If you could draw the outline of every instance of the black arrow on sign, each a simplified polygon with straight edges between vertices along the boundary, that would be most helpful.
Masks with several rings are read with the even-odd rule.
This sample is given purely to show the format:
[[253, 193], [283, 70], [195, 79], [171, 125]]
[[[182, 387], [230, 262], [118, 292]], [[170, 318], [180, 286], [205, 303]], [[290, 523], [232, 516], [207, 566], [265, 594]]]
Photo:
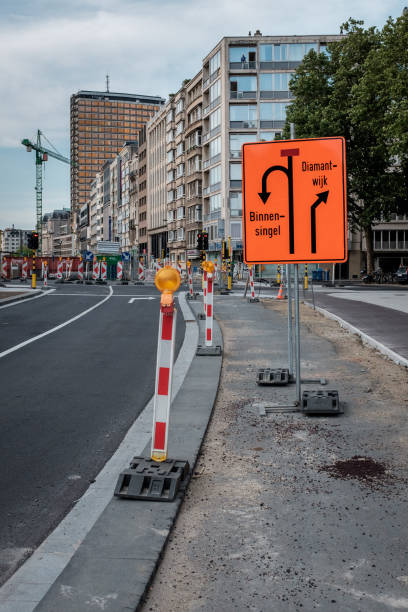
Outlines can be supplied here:
[[326, 191], [316, 194], [318, 198], [312, 205], [311, 208], [311, 252], [316, 254], [316, 209], [322, 202], [326, 203], [329, 195], [329, 191]]
[[[262, 177], [262, 192], [257, 193], [265, 205], [271, 193], [267, 191], [267, 179], [270, 174], [275, 171], [281, 171], [287, 176], [288, 182], [288, 196], [289, 218], [289, 250], [290, 254], [294, 254], [294, 222], [293, 199], [293, 164], [292, 155], [288, 155], [288, 167], [277, 165], [269, 167], [264, 173]], [[289, 152], [282, 151], [280, 155], [285, 154]], [[296, 153], [294, 154], [298, 155], [298, 151], [293, 153]]]

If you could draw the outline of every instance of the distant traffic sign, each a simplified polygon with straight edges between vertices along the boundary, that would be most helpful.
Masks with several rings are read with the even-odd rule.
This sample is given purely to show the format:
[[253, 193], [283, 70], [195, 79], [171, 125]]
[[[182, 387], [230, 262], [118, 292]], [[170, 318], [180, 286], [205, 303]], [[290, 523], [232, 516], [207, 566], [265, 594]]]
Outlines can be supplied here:
[[130, 261], [131, 257], [130, 253], [125, 251], [123, 253], [122, 251], [121, 257], [122, 255], [122, 260], [125, 261]]
[[317, 139], [302, 139], [244, 144], [242, 148], [244, 237], [244, 260], [249, 263], [345, 262], [347, 258], [346, 175], [345, 160], [345, 141], [341, 136]]

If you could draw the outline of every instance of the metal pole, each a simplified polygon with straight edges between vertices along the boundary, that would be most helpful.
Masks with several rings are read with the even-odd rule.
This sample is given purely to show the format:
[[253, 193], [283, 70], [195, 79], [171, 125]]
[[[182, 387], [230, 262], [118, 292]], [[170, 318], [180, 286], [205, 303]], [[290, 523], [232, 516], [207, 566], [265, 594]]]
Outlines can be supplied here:
[[293, 337], [292, 314], [292, 290], [291, 269], [290, 264], [286, 264], [287, 291], [288, 297], [288, 364], [289, 376], [293, 377]]
[[300, 331], [299, 308], [299, 277], [298, 264], [294, 264], [294, 272], [295, 294], [295, 350], [296, 372], [296, 398], [299, 406], [301, 402], [301, 383], [300, 360]]
[[294, 123], [290, 123], [290, 138], [293, 139], [295, 138], [295, 125]]

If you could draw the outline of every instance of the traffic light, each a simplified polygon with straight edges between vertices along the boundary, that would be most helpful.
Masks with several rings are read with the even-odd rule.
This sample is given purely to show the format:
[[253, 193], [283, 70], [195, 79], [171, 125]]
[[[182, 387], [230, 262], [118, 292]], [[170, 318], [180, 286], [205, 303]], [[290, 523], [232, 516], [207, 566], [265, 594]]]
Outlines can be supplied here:
[[208, 236], [208, 232], [203, 232], [202, 234], [203, 250], [208, 250], [209, 246]]
[[198, 232], [197, 235], [197, 239], [196, 246], [197, 250], [202, 251], [203, 249], [203, 234], [200, 232]]
[[222, 246], [222, 251], [223, 259], [229, 259], [229, 255], [228, 244], [226, 241], [223, 241]]
[[27, 244], [28, 248], [34, 250], [38, 249], [39, 243], [39, 237], [37, 232], [32, 232], [27, 235]]

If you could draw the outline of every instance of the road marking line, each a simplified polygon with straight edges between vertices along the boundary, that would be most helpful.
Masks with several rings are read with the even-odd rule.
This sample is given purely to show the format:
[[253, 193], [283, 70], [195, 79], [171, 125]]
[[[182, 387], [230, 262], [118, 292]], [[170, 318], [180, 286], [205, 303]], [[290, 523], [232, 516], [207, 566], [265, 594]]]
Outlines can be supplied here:
[[109, 295], [99, 302], [91, 307], [72, 318], [65, 322], [45, 332], [23, 342], [0, 353], [0, 358], [4, 357], [11, 353], [16, 351], [31, 343], [59, 330], [75, 321], [84, 316], [96, 308], [100, 306], [109, 299], [111, 298], [113, 292], [111, 287], [109, 287]]
[[156, 297], [150, 296], [148, 297], [134, 297], [129, 300], [128, 303], [131, 304], [136, 300], [152, 300], [156, 299]]
[[34, 300], [45, 296], [51, 294], [51, 292], [57, 291], [55, 289], [51, 289], [46, 292], [41, 292], [41, 293], [30, 298], [23, 298], [15, 301], [11, 303], [0, 306], [0, 309], [8, 308], [14, 306]]

